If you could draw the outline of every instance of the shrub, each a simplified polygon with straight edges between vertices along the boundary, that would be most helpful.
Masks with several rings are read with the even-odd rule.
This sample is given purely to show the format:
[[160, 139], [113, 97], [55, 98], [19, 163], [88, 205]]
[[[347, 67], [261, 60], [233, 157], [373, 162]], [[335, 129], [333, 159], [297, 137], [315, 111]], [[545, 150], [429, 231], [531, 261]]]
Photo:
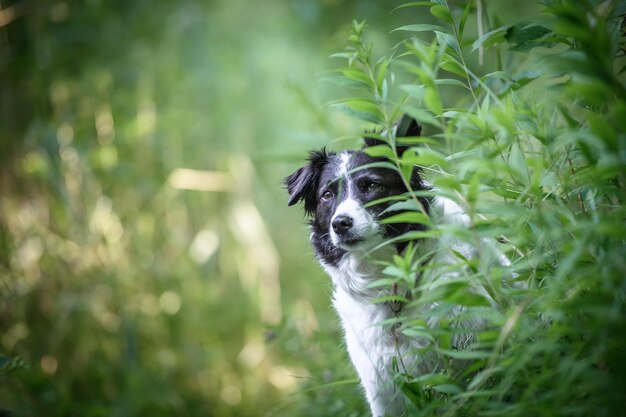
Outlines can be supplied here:
[[[331, 103], [349, 115], [385, 132], [406, 112], [425, 126], [425, 136], [409, 140], [415, 150], [395, 158], [396, 169], [406, 177], [415, 164], [422, 166], [439, 194], [453, 199], [465, 208], [471, 219], [469, 231], [434, 225], [422, 238], [453, 238], [474, 244], [491, 239], [511, 260], [510, 267], [494, 267], [482, 257], [473, 261], [458, 255], [460, 277], [430, 292], [414, 287], [414, 304], [438, 302], [440, 313], [462, 304], [469, 314], [481, 316], [489, 325], [477, 332], [469, 350], [457, 351], [450, 347], [456, 323], [443, 321], [437, 330], [423, 325], [425, 317], [403, 317], [403, 333], [436, 340], [429, 348], [446, 363], [462, 358], [468, 364], [460, 371], [446, 365], [429, 375], [411, 376], [399, 371], [396, 379], [410, 403], [409, 414], [448, 416], [468, 415], [547, 416], [623, 416], [626, 372], [622, 354], [626, 351], [626, 227], [625, 223], [626, 111], [623, 3], [563, 0], [545, 1], [540, 20], [480, 29], [494, 18], [487, 15], [482, 1], [469, 1], [459, 10], [444, 0], [409, 2], [399, 8], [426, 8], [438, 23], [416, 23], [395, 29], [414, 34], [377, 61], [373, 58], [372, 45], [365, 40], [366, 23], [354, 22], [348, 49], [333, 56], [347, 61], [332, 79], [348, 89], [348, 97]], [[381, 285], [392, 279], [414, 282], [421, 263], [407, 255], [388, 267]], [[478, 295], [459, 295], [479, 282], [496, 303]], [[383, 134], [382, 138], [395, 149], [395, 137]], [[479, 65], [468, 65], [468, 59], [479, 56]], [[471, 35], [467, 29], [470, 22], [478, 29]]]

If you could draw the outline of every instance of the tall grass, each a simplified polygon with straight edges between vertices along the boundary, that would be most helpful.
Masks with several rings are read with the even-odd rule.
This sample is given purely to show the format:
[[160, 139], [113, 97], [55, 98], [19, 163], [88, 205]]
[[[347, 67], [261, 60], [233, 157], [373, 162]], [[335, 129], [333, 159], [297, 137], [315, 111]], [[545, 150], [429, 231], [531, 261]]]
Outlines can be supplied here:
[[[403, 317], [403, 333], [434, 340], [427, 350], [441, 358], [442, 366], [431, 374], [415, 376], [398, 373], [396, 380], [411, 405], [407, 415], [608, 416], [625, 415], [626, 369], [626, 222], [626, 121], [624, 3], [557, 0], [543, 2], [540, 20], [497, 25], [482, 0], [453, 7], [445, 0], [405, 3], [397, 9], [419, 9], [422, 14], [428, 11], [437, 22], [418, 22], [395, 29], [413, 35], [377, 60], [366, 38], [366, 23], [355, 21], [348, 49], [333, 56], [345, 60], [346, 66], [337, 70], [336, 81], [350, 90], [346, 97], [331, 103], [342, 111], [379, 129], [389, 128], [405, 112], [425, 126], [425, 136], [408, 140], [415, 150], [394, 158], [400, 175], [409, 175], [412, 165], [421, 165], [439, 194], [453, 199], [465, 209], [472, 220], [469, 230], [434, 225], [422, 238], [455, 239], [480, 247], [489, 240], [511, 259], [511, 265], [495, 267], [486, 252], [474, 260], [458, 255], [457, 277], [432, 289], [422, 282], [413, 289], [414, 305], [438, 303], [428, 314], [441, 314], [440, 327], [426, 327], [427, 316]], [[475, 341], [466, 351], [452, 349], [451, 338], [458, 333], [458, 323], [445, 319], [446, 313], [461, 304], [468, 315], [481, 317], [487, 325], [474, 333]], [[415, 282], [416, 273], [429, 267], [409, 258], [399, 259], [386, 269], [388, 279]], [[453, 360], [464, 360], [462, 369], [451, 366]], [[478, 286], [486, 290], [485, 295], [471, 290]], [[395, 137], [382, 137], [393, 146]]]

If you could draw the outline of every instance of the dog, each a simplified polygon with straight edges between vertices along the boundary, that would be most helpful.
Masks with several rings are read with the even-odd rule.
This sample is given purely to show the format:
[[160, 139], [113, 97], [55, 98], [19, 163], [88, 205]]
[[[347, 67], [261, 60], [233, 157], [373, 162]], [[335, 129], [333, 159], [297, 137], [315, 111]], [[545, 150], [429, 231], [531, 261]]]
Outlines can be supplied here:
[[[414, 258], [436, 265], [418, 279], [422, 288], [439, 280], [455, 276], [454, 265], [459, 265], [459, 257], [470, 258], [476, 253], [470, 244], [448, 239], [419, 239], [409, 242], [401, 238], [415, 232], [428, 231], [427, 225], [416, 223], [391, 223], [383, 221], [399, 212], [390, 209], [400, 196], [407, 196], [414, 204], [414, 210], [426, 214], [433, 222], [468, 227], [471, 222], [461, 207], [450, 199], [438, 196], [424, 178], [422, 169], [414, 166], [406, 179], [391, 165], [392, 161], [388, 156], [373, 156], [368, 153], [368, 148], [385, 146], [386, 142], [366, 135], [362, 150], [329, 152], [324, 149], [310, 152], [307, 164], [283, 180], [289, 195], [288, 206], [303, 202], [305, 214], [310, 218], [310, 240], [317, 259], [333, 281], [332, 305], [339, 315], [349, 356], [358, 375], [373, 417], [397, 416], [406, 412], [405, 399], [393, 379], [401, 363], [402, 371], [416, 375], [432, 372], [438, 367], [436, 358], [419, 352], [430, 343], [426, 339], [405, 336], [397, 322], [401, 316], [412, 317], [411, 308], [427, 309], [434, 307], [412, 307], [410, 303], [399, 301], [411, 298], [411, 288], [396, 282], [386, 288], [374, 287], [371, 283], [383, 277], [384, 262], [391, 262], [394, 256], [412, 251]], [[397, 157], [401, 157], [410, 147], [401, 145], [401, 138], [421, 136], [421, 126], [407, 115], [390, 132], [395, 137]], [[469, 344], [471, 338], [460, 335], [453, 339], [454, 348], [463, 348]], [[428, 326], [436, 326], [438, 318], [428, 319]], [[466, 325], [479, 328], [477, 320]], [[460, 315], [458, 308], [451, 314]], [[393, 325], [380, 325], [395, 321]]]

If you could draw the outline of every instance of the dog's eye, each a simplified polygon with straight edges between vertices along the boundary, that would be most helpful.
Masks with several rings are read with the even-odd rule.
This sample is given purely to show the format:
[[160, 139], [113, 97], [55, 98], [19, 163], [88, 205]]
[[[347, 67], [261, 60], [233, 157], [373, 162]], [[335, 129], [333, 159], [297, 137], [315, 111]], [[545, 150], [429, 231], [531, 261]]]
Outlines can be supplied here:
[[322, 200], [327, 201], [331, 200], [334, 196], [332, 192], [328, 190], [322, 194]]
[[379, 191], [383, 188], [382, 184], [375, 182], [369, 182], [367, 186], [367, 191], [370, 192], [374, 192]]

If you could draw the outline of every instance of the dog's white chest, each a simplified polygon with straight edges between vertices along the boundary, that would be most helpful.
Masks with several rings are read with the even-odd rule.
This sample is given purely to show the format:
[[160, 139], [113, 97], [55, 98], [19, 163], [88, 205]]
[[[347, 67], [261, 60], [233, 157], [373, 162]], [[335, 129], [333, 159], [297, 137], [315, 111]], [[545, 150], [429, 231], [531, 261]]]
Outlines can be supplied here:
[[389, 326], [381, 326], [383, 321], [393, 318], [394, 314], [388, 305], [383, 303], [372, 304], [372, 290], [366, 284], [373, 282], [371, 266], [360, 264], [352, 258], [352, 265], [345, 264], [340, 268], [325, 268], [334, 281], [333, 305], [339, 316], [344, 330], [347, 349], [351, 360], [359, 376], [374, 417], [389, 415], [399, 415], [405, 410], [402, 395], [393, 382], [393, 374], [399, 369], [394, 366], [413, 368], [417, 358], [414, 349], [413, 342], [398, 334]]

